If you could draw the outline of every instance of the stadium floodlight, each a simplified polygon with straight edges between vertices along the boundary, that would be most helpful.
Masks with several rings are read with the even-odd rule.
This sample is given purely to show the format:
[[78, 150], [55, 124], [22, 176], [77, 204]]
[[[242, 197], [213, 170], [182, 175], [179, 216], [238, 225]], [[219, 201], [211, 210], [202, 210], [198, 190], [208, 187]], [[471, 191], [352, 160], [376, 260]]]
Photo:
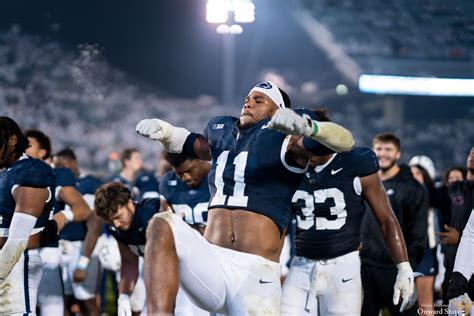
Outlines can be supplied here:
[[235, 24], [230, 26], [226, 24], [221, 24], [217, 27], [216, 31], [217, 33], [222, 34], [240, 34], [243, 32], [243, 28], [239, 25]]
[[208, 23], [223, 23], [227, 22], [229, 13], [229, 11], [231, 8], [231, 0], [208, 0], [206, 7], [206, 19]]
[[235, 0], [233, 3], [234, 18], [235, 22], [240, 23], [251, 23], [255, 21], [255, 6], [251, 1], [247, 0]]
[[361, 92], [372, 93], [389, 94], [442, 96], [474, 96], [474, 79], [446, 78], [411, 77], [401, 76], [372, 75], [363, 74], [359, 78], [359, 89]]
[[239, 34], [243, 33], [243, 29], [242, 26], [241, 26], [237, 24], [234, 24], [230, 26], [229, 30], [231, 34]]
[[229, 25], [225, 24], [219, 24], [221, 25], [217, 26], [216, 31], [217, 33], [222, 34], [228, 34], [230, 33], [230, 29]]

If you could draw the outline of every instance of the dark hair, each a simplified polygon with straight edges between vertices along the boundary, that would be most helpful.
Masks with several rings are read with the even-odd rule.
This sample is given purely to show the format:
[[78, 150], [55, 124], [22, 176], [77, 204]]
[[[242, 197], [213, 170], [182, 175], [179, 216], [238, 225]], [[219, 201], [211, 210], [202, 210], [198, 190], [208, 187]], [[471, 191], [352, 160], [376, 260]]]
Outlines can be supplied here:
[[189, 160], [194, 159], [190, 157], [182, 154], [166, 152], [164, 156], [165, 160], [169, 162], [172, 166], [176, 168], [181, 166], [186, 160]]
[[446, 184], [448, 183], [448, 179], [449, 175], [451, 172], [456, 170], [460, 172], [461, 172], [462, 175], [464, 180], [467, 178], [467, 168], [466, 168], [462, 166], [456, 166], [449, 168], [444, 174], [443, 179], [443, 183]]
[[291, 101], [287, 93], [283, 90], [279, 88], [278, 88], [282, 96], [284, 103], [284, 104], [286, 108], [291, 108]]
[[95, 194], [94, 209], [97, 215], [103, 219], [108, 220], [110, 216], [116, 213], [120, 207], [125, 206], [131, 198], [131, 194], [129, 189], [122, 184], [118, 182], [110, 182], [105, 184], [98, 188]]
[[46, 159], [50, 157], [51, 153], [51, 142], [49, 137], [41, 131], [36, 129], [30, 129], [25, 132], [25, 136], [28, 137], [34, 138], [38, 143], [41, 149], [44, 149], [46, 152], [45, 158], [44, 156], [43, 159]]
[[123, 166], [125, 161], [126, 160], [130, 160], [132, 155], [136, 152], [139, 153], [140, 151], [136, 148], [126, 148], [122, 151], [121, 156], [121, 158], [120, 159]]
[[329, 122], [331, 121], [328, 115], [328, 110], [325, 108], [315, 108], [311, 110], [315, 115], [316, 116], [316, 120], [322, 122]]
[[71, 161], [76, 161], [77, 159], [75, 154], [73, 150], [69, 148], [65, 148], [57, 152], [55, 156], [64, 158]]
[[376, 135], [373, 139], [372, 145], [373, 144], [374, 146], [377, 142], [390, 143], [394, 144], [395, 146], [398, 150], [399, 152], [401, 149], [401, 145], [400, 140], [394, 133], [390, 132], [384, 132], [386, 133], [381, 133]]
[[29, 145], [28, 139], [22, 132], [20, 128], [16, 122], [12, 119], [4, 116], [0, 116], [0, 146], [3, 150], [3, 155], [7, 154], [6, 153], [6, 148], [9, 140], [11, 136], [15, 135], [17, 138], [17, 143], [14, 151], [15, 155], [15, 159], [18, 159], [23, 153]]
[[427, 171], [424, 167], [418, 164], [416, 164], [411, 166], [411, 167], [415, 167], [419, 170], [422, 175], [424, 183], [425, 184], [423, 184], [428, 193], [429, 197], [430, 205], [433, 205], [435, 191], [435, 187], [433, 179], [431, 177]]

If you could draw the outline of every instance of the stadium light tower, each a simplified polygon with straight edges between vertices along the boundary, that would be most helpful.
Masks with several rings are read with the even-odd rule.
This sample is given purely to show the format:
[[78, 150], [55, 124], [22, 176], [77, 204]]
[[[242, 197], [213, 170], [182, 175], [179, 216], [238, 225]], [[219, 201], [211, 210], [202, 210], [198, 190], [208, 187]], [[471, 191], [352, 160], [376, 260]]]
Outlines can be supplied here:
[[255, 6], [251, 0], [208, 0], [207, 5], [206, 19], [208, 23], [214, 24], [218, 24], [216, 28], [216, 32], [223, 35], [223, 91], [222, 100], [225, 105], [229, 105], [232, 101], [234, 96], [235, 76], [234, 40], [234, 35], [243, 33], [243, 27], [239, 24], [246, 23], [251, 23], [255, 21]]

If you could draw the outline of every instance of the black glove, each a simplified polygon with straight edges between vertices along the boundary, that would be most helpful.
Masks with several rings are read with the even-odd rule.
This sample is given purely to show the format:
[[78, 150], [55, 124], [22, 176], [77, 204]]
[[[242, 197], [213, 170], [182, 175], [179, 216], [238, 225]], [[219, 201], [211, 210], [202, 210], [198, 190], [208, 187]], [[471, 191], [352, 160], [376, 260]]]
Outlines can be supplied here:
[[49, 220], [46, 225], [44, 229], [41, 233], [40, 242], [40, 247], [44, 247], [50, 244], [55, 243], [58, 241], [58, 226], [55, 220]]
[[459, 272], [454, 272], [449, 283], [448, 289], [446, 293], [446, 298], [449, 300], [460, 296], [468, 292], [468, 280]]

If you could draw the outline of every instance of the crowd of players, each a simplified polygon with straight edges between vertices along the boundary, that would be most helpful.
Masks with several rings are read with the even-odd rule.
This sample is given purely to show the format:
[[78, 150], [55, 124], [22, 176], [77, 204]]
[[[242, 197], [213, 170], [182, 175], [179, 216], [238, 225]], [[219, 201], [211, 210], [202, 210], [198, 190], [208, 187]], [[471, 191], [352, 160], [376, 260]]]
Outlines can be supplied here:
[[[449, 299], [451, 311], [469, 308], [471, 285], [474, 227], [472, 209], [474, 150], [469, 153], [466, 166], [449, 169], [442, 184], [437, 186], [432, 162], [425, 156], [414, 157], [408, 166], [400, 164], [401, 142], [392, 132], [375, 136], [371, 148], [356, 146], [350, 132], [331, 121], [324, 110], [292, 110], [288, 96], [272, 82], [265, 82], [254, 87], [246, 97], [240, 117], [216, 117], [208, 123], [203, 134], [196, 134], [158, 119], [144, 119], [135, 127], [138, 134], [156, 141], [164, 148], [165, 169], [156, 173], [143, 171], [139, 149], [124, 149], [121, 159], [122, 168], [119, 174], [102, 179], [80, 173], [74, 151], [67, 148], [52, 154], [48, 136], [37, 130], [22, 131], [12, 119], [0, 117], [0, 210], [0, 314], [29, 314], [54, 315], [79, 313], [99, 316], [105, 291], [104, 276], [113, 275], [118, 315], [131, 315], [146, 311], [150, 314], [206, 315], [214, 314], [250, 315], [377, 315], [384, 307], [393, 315], [434, 314], [434, 280], [440, 266], [445, 268], [442, 297], [447, 313]], [[282, 277], [281, 250], [285, 241], [289, 241], [292, 257], [288, 273]], [[444, 255], [444, 262], [438, 266], [438, 248]]]

